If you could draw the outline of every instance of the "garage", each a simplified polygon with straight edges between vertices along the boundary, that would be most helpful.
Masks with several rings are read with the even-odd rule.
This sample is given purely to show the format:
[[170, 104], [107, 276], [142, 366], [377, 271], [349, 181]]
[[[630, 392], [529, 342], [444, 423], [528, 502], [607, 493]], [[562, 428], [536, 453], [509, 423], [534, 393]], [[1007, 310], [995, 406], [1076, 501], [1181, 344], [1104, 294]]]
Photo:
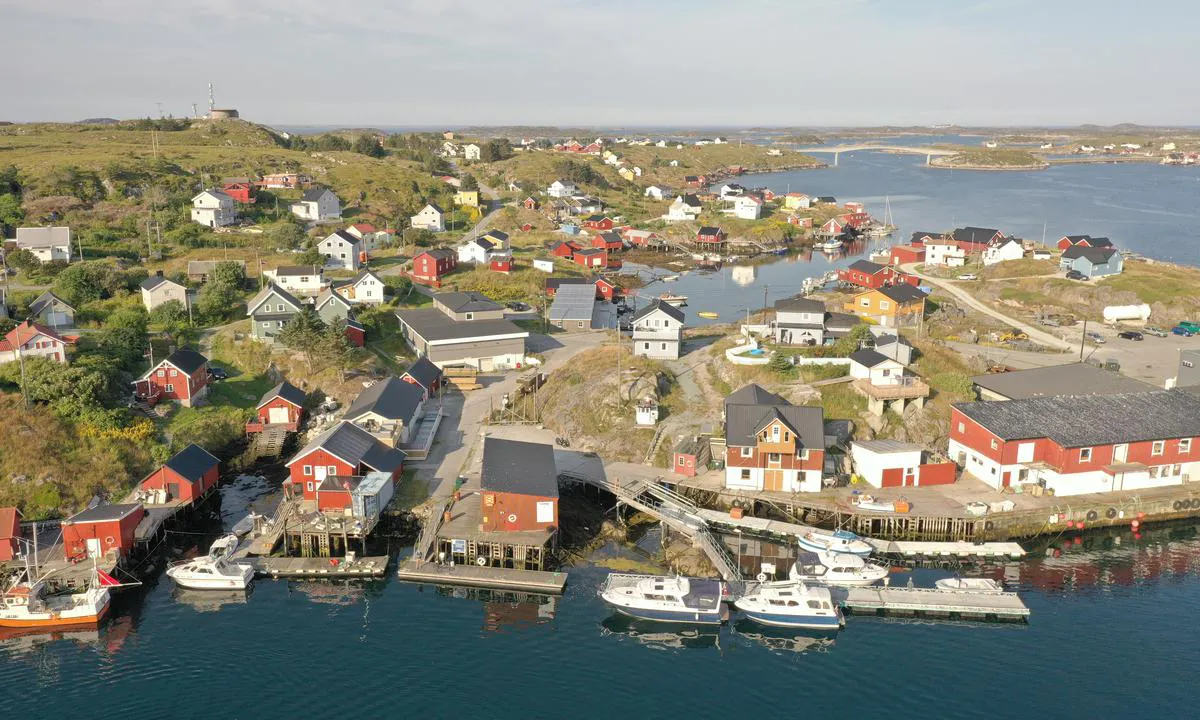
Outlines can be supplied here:
[[268, 414], [268, 422], [271, 424], [285, 424], [290, 422], [288, 407], [270, 407]]

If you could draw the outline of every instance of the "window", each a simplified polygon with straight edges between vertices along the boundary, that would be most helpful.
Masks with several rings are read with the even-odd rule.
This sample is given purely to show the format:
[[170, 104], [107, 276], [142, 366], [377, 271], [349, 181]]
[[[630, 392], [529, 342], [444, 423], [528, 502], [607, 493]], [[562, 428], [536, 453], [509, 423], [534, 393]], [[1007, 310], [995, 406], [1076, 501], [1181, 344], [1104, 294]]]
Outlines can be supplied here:
[[1159, 469], [1156, 465], [1149, 468], [1149, 478], [1154, 479], [1158, 478], [1159, 474]]
[[332, 476], [337, 474], [337, 468], [333, 465], [329, 465], [327, 468], [327, 474]]
[[301, 284], [302, 283], [307, 283], [310, 279], [306, 276], [302, 276], [300, 279]]
[[1194, 366], [1192, 361], [1188, 360], [1182, 360], [1181, 365], [1188, 368], [1193, 368]]
[[741, 458], [742, 457], [748, 458], [753, 456], [753, 448], [749, 447], [741, 447], [740, 451]]
[[165, 377], [165, 370], [161, 369], [157, 371], [157, 376], [160, 377]]
[[965, 432], [965, 425], [963, 422], [959, 422], [957, 426], [957, 430], [960, 434]]
[[312, 465], [302, 465], [303, 475], [308, 476], [312, 475]]
[[169, 383], [164, 385], [164, 391], [169, 393], [174, 392], [174, 385]]
[[809, 456], [809, 450], [806, 448], [799, 451], [798, 454], [801, 460], [808, 460]]
[[890, 303], [887, 301], [880, 301], [880, 310], [888, 310], [890, 307]]
[[1175, 464], [1171, 467], [1172, 475], [1177, 476], [1181, 475], [1181, 464]]
[[865, 298], [861, 299], [860, 304], [863, 307], [870, 307], [870, 302], [869, 298]]
[[1165, 448], [1165, 441], [1154, 441], [1152, 445], [1151, 456], [1160, 456], [1164, 454]]
[[1182, 454], [1189, 453], [1191, 448], [1191, 440], [1192, 439], [1188, 438], [1178, 440], [1178, 452]]
[[473, 320], [474, 314], [474, 313], [469, 312], [465, 314], [465, 320]]
[[270, 322], [266, 321], [265, 321], [261, 323], [261, 324], [263, 328], [269, 328], [270, 326]]
[[285, 305], [281, 303], [276, 306], [277, 310], [277, 312], [284, 312], [285, 310]]
[[780, 462], [781, 455], [778, 453], [769, 453], [768, 457], [768, 461], [772, 463], [776, 463]]
[[582, 321], [578, 321], [577, 325], [579, 329], [580, 328], [583, 328], [585, 325], [586, 324]]
[[314, 489], [314, 482], [310, 481], [306, 483], [306, 490], [311, 493]]
[[789, 442], [790, 440], [790, 432], [786, 431], [783, 434], [783, 441], [785, 442]]
[[667, 343], [663, 342], [665, 343], [661, 343], [661, 350], [665, 351], [666, 349], [667, 351]]
[[1083, 463], [1090, 462], [1092, 458], [1092, 448], [1081, 448], [1079, 452], [1079, 462]]
[[648, 351], [650, 348], [650, 344], [649, 342], [645, 342], [644, 345], [644, 350]]
[[998, 440], [994, 438], [990, 440], [990, 446], [992, 450], [997, 450], [999, 446]]
[[775, 442], [779, 442], [781, 429], [779, 425], [773, 425], [771, 431], [772, 440]]
[[685, 465], [686, 462], [685, 457], [681, 456], [680, 455], [677, 459], [677, 464], [681, 466]]
[[742, 480], [747, 480], [751, 479], [751, 473], [749, 469], [742, 469], [740, 476]]
[[178, 375], [177, 370], [172, 368], [171, 370], [170, 368], [169, 374], [171, 377], [175, 377]]
[[536, 522], [541, 523], [550, 523], [554, 521], [554, 501], [541, 501], [536, 503]]

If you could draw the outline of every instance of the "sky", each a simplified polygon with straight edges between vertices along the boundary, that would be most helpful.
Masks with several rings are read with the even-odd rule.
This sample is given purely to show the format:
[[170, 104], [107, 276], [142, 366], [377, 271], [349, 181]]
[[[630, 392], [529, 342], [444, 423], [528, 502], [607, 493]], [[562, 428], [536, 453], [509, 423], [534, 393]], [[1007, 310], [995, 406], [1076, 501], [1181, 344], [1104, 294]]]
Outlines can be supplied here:
[[1098, 123], [1197, 124], [1200, 96], [1185, 79], [1200, 62], [1200, 44], [1185, 39], [1200, 20], [1200, 3], [1154, 0], [1132, 3], [1109, 0], [710, 0], [314, 0], [0, 0], [0, 25], [8, 68], [0, 76], [0, 120], [22, 122], [158, 116], [160, 112], [181, 117], [208, 106], [208, 82], [214, 83], [217, 107], [235, 107], [246, 119], [273, 125], [402, 126], [534, 125], [615, 126], [702, 126], [1009, 125]]

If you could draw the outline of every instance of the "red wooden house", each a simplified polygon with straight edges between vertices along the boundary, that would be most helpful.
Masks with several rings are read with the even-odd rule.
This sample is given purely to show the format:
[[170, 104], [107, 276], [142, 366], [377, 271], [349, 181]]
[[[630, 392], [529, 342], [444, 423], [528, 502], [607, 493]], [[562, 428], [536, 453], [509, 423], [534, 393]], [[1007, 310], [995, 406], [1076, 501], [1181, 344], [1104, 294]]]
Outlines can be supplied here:
[[582, 223], [583, 227], [594, 230], [600, 230], [604, 231], [611, 230], [615, 227], [615, 222], [607, 216], [598, 215], [592, 215], [584, 219]]
[[846, 229], [846, 225], [838, 218], [832, 218], [823, 224], [820, 229], [820, 233], [827, 236], [836, 237], [842, 235]]
[[170, 458], [165, 464], [142, 480], [139, 486], [142, 490], [164, 490], [168, 501], [181, 501], [192, 505], [202, 498], [217, 485], [219, 478], [219, 459], [196, 444], [191, 444]]
[[777, 196], [777, 194], [772, 190], [768, 188], [762, 190], [762, 200], [765, 202], [769, 202], [774, 201]]
[[726, 444], [726, 488], [784, 492], [817, 492], [821, 490], [825, 456], [823, 412], [820, 407], [798, 406], [751, 383], [725, 398]]
[[648, 230], [632, 229], [628, 229], [624, 234], [631, 244], [638, 247], [646, 247], [656, 244], [660, 239], [657, 233]]
[[695, 477], [707, 464], [710, 458], [710, 450], [707, 442], [697, 437], [691, 437], [678, 444], [673, 452], [673, 463], [672, 468], [674, 472], [689, 477]]
[[1100, 248], [1108, 248], [1113, 246], [1111, 239], [1104, 237], [1099, 237], [1095, 238], [1088, 235], [1072, 235], [1070, 236], [1063, 236], [1056, 245], [1059, 250], [1064, 251], [1069, 248], [1074, 246]]
[[880, 264], [865, 260], [858, 260], [845, 268], [838, 270], [838, 277], [839, 281], [863, 288], [876, 289], [899, 283], [907, 283], [915, 286], [919, 284], [919, 279], [915, 276], [904, 273], [893, 266]]
[[855, 229], [859, 229], [865, 227], [871, 222], [871, 218], [869, 214], [865, 212], [855, 212], [842, 215], [840, 219], [845, 225]]
[[523, 205], [525, 209], [532, 210], [537, 210], [539, 206], [539, 202], [534, 197], [530, 196], [523, 201]]
[[579, 152], [587, 154], [600, 154], [603, 148], [602, 144], [598, 142], [594, 142], [580, 148]]
[[5, 562], [13, 559], [22, 552], [19, 541], [22, 536], [20, 525], [21, 513], [16, 507], [0, 507], [0, 562]]
[[552, 446], [544, 444], [485, 437], [484, 442], [480, 481], [481, 522], [480, 530], [484, 532], [518, 532], [555, 531], [558, 526], [558, 479]]
[[793, 214], [787, 215], [787, 222], [792, 225], [807, 229], [811, 229], [813, 226], [813, 217], [803, 216]]
[[142, 503], [130, 504], [102, 505], [77, 513], [61, 523], [64, 554], [68, 560], [76, 561], [91, 557], [102, 557], [111, 552], [123, 557], [131, 551], [135, 544], [135, 529], [146, 514]]
[[571, 259], [576, 251], [580, 249], [577, 244], [569, 241], [560, 241], [553, 244], [550, 249], [550, 254], [560, 258]]
[[134, 383], [136, 398], [152, 405], [162, 400], [175, 400], [185, 407], [190, 407], [207, 394], [209, 381], [207, 358], [195, 351], [187, 348], [182, 348], [157, 364]]
[[317, 500], [317, 487], [328, 478], [358, 478], [371, 471], [390, 473], [394, 481], [400, 477], [405, 456], [403, 452], [387, 445], [365, 430], [348, 421], [342, 421], [319, 435], [310, 442], [286, 463], [289, 470], [289, 479], [294, 488], [299, 488], [305, 500]]
[[587, 248], [576, 250], [572, 256], [572, 260], [577, 264], [589, 268], [605, 268], [609, 267], [609, 254], [607, 250], [602, 248]]
[[726, 238], [724, 232], [720, 228], [708, 226], [704, 226], [699, 229], [696, 236], [696, 243], [700, 245], [709, 246], [718, 246], [724, 243]]
[[595, 281], [598, 297], [602, 298], [612, 303], [620, 288], [613, 283], [602, 277], [597, 277]]
[[442, 371], [426, 357], [422, 356], [415, 361], [405, 372], [401, 377], [401, 380], [414, 384], [422, 388], [424, 392], [423, 399], [427, 400], [435, 394], [441, 386], [442, 378]]
[[495, 272], [510, 273], [514, 265], [512, 255], [493, 255], [489, 260], [489, 269]]
[[847, 211], [853, 214], [865, 213], [865, 206], [862, 202], [854, 201], [844, 203], [844, 206]]
[[686, 176], [684, 182], [689, 187], [701, 187], [705, 185], [705, 176], [701, 175], [699, 176]]
[[228, 178], [223, 181], [221, 189], [224, 193], [232, 198], [237, 202], [245, 204], [250, 204], [255, 202], [254, 193], [254, 183], [248, 178]]
[[307, 396], [305, 392], [285, 381], [264, 393], [256, 408], [257, 420], [247, 423], [247, 433], [259, 432], [270, 426], [280, 426], [290, 432], [297, 431], [304, 414], [303, 406]]
[[346, 339], [352, 346], [361, 348], [365, 346], [365, 327], [353, 317], [347, 317], [345, 321], [345, 326], [343, 334]]
[[457, 264], [457, 254], [450, 248], [436, 248], [424, 251], [414, 257], [410, 274], [413, 279], [424, 284], [429, 284], [439, 288], [442, 278], [454, 270]]
[[970, 226], [957, 228], [950, 233], [950, 239], [968, 254], [983, 253], [991, 244], [1000, 242], [1004, 237], [1003, 233], [995, 229]]
[[620, 234], [614, 231], [601, 232], [592, 239], [592, 248], [603, 248], [611, 252], [620, 251], [624, 249], [624, 242]]

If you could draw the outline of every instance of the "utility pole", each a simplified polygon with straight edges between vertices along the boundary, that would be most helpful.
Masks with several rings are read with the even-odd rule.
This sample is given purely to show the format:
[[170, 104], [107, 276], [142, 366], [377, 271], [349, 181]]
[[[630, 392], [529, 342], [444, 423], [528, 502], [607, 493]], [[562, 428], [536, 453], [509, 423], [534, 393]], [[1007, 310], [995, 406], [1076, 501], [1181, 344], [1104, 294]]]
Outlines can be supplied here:
[[1087, 321], [1085, 316], [1083, 323], [1083, 334], [1081, 338], [1080, 349], [1080, 362], [1083, 362], [1084, 358], [1084, 352], [1087, 335]]
[[[21, 349], [24, 342], [20, 334], [21, 326], [19, 325], [16, 330], [16, 341], [15, 345], [16, 353], [20, 368], [21, 386], [21, 391], [25, 408], [28, 410], [30, 406], [26, 386], [26, 372]], [[29, 320], [26, 320], [22, 325], [29, 326]]]
[[767, 321], [767, 304], [768, 296], [769, 284], [764, 284], [763, 305], [763, 324], [765, 325]]

